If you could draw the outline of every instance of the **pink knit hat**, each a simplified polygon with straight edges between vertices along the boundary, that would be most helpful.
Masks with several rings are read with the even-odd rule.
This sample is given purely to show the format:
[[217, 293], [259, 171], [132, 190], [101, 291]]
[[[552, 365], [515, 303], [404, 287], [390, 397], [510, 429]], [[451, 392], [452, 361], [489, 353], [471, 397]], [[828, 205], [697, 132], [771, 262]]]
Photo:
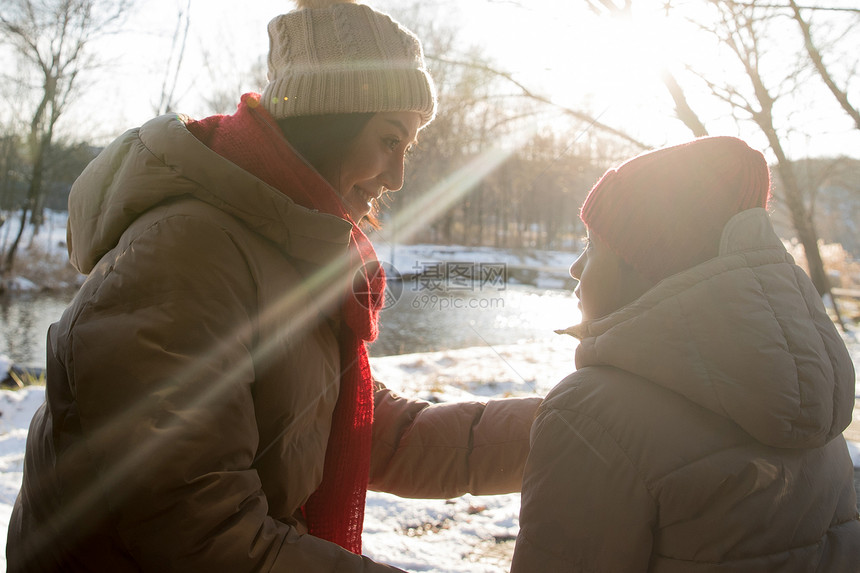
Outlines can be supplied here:
[[642, 154], [605, 173], [589, 193], [582, 207], [580, 217], [589, 230], [644, 276], [655, 282], [717, 256], [722, 230], [731, 217], [746, 209], [767, 206], [770, 188], [769, 170], [764, 156], [737, 138], [721, 136], [700, 138], [684, 144], [664, 148]]

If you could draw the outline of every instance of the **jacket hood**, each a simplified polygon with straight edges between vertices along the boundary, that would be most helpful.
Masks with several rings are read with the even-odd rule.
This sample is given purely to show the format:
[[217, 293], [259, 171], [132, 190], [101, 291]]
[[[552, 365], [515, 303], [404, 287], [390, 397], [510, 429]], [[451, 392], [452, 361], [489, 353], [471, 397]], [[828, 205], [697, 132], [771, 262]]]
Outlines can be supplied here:
[[631, 304], [607, 316], [572, 327], [564, 331], [582, 340], [576, 351], [576, 368], [599, 365], [615, 366], [659, 384], [720, 415], [730, 419], [763, 444], [776, 447], [801, 448], [821, 446], [840, 434], [851, 421], [854, 399], [854, 369], [845, 345], [826, 313], [821, 300], [807, 275], [793, 261], [773, 229], [766, 211], [756, 207], [734, 216], [724, 228], [718, 257], [666, 279]]
[[83, 273], [89, 273], [101, 257], [115, 246], [130, 223], [147, 210], [163, 202], [182, 197], [192, 197], [213, 205], [239, 219], [251, 229], [276, 243], [287, 255], [314, 263], [323, 264], [346, 253], [352, 227], [350, 223], [335, 216], [313, 211], [297, 205], [287, 196], [215, 153], [194, 137], [185, 127], [185, 118], [172, 114], [155, 118], [139, 128], [129, 130], [108, 146], [83, 172], [73, 185], [69, 199], [68, 248], [72, 264]]

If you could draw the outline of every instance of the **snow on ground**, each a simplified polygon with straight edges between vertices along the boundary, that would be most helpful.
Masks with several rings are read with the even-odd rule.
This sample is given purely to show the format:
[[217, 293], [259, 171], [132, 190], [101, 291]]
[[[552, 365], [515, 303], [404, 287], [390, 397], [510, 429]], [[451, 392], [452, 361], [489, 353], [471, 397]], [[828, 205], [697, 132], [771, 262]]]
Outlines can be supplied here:
[[[452, 500], [411, 500], [369, 491], [364, 536], [364, 552], [375, 559], [411, 571], [447, 573], [460, 572], [487, 573], [507, 570], [518, 530], [519, 494], [492, 496], [466, 496]], [[543, 395], [557, 382], [572, 371], [576, 341], [571, 337], [554, 336], [545, 340], [504, 346], [471, 348], [371, 358], [375, 377], [399, 393], [433, 401], [484, 400], [494, 397]]]
[[845, 341], [855, 369], [855, 406], [853, 414], [853, 420], [851, 426], [846, 430], [845, 435], [848, 440], [849, 450], [851, 453], [855, 468], [860, 468], [860, 325], [848, 326], [848, 331], [842, 335]]
[[[507, 570], [518, 527], [519, 495], [485, 496], [466, 496], [451, 500], [414, 500], [368, 491], [363, 551], [373, 558], [411, 571], [433, 573], [486, 573]], [[370, 358], [376, 377], [398, 392], [435, 401], [480, 400], [496, 397], [544, 394], [555, 383], [571, 371], [576, 340], [569, 337], [554, 335], [546, 340], [505, 346], [461, 349], [427, 353]], [[24, 446], [30, 418], [44, 399], [44, 386], [32, 386], [16, 391], [0, 391], [0, 542], [5, 548], [5, 534], [14, 501], [22, 480]], [[3, 551], [0, 568], [5, 570], [5, 555]]]
[[16, 391], [0, 390], [0, 533], [0, 540], [3, 550], [0, 556], [0, 570], [5, 571], [6, 567], [5, 555], [6, 535], [13, 504], [20, 488], [22, 478], [25, 443], [30, 421], [35, 411], [44, 400], [44, 387], [35, 386]]
[[[487, 573], [507, 570], [518, 529], [519, 495], [467, 496], [450, 500], [414, 500], [368, 491], [363, 551], [372, 558], [410, 571], [430, 573]], [[570, 337], [554, 336], [543, 340], [493, 347], [471, 348], [371, 358], [376, 377], [397, 392], [435, 401], [448, 401], [542, 394], [572, 370], [576, 341]], [[21, 483], [24, 443], [30, 418], [44, 399], [44, 387], [33, 386], [17, 391], [0, 391], [0, 522], [2, 529], [0, 543], [5, 548], [5, 533], [14, 500]], [[860, 365], [860, 343], [853, 331], [845, 336], [855, 364]], [[860, 443], [850, 443], [855, 466], [860, 467]], [[0, 560], [0, 569], [6, 569], [4, 555]]]

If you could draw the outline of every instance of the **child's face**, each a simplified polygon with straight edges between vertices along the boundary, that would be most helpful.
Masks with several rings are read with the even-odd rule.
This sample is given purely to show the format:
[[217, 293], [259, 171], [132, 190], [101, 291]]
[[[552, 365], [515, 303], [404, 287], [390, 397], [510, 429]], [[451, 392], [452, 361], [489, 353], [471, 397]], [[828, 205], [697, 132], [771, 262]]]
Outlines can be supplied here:
[[609, 247], [590, 232], [586, 248], [570, 268], [570, 275], [579, 281], [574, 292], [578, 298], [583, 320], [591, 320], [603, 317], [623, 307], [638, 298], [654, 285], [646, 280]]

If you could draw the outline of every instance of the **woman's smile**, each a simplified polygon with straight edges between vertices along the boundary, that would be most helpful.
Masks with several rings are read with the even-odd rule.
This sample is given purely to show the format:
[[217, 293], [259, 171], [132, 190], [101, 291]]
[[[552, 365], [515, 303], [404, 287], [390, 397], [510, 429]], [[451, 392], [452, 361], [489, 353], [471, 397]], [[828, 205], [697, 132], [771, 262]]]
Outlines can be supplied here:
[[338, 192], [350, 217], [356, 224], [373, 210], [373, 202], [377, 200], [386, 192], [399, 190], [403, 186], [405, 154], [415, 141], [421, 122], [421, 116], [415, 112], [379, 112], [371, 118], [348, 150], [342, 161], [329, 167], [321, 173]]

